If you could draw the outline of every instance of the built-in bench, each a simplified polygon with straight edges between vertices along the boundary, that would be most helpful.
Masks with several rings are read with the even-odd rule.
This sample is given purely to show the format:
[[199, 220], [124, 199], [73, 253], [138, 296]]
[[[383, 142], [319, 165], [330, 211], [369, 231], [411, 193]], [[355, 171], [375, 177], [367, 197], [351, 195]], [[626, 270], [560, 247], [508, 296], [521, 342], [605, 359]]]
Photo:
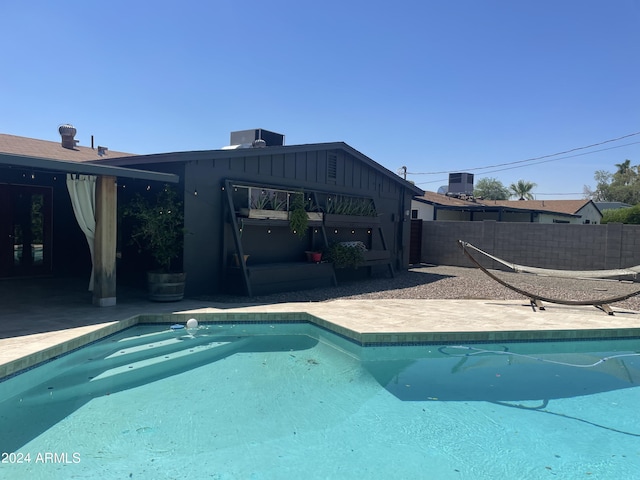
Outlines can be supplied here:
[[387, 265], [391, 277], [395, 277], [395, 273], [392, 264], [391, 256], [391, 252], [387, 250], [368, 250], [363, 252], [364, 260], [363, 266]]

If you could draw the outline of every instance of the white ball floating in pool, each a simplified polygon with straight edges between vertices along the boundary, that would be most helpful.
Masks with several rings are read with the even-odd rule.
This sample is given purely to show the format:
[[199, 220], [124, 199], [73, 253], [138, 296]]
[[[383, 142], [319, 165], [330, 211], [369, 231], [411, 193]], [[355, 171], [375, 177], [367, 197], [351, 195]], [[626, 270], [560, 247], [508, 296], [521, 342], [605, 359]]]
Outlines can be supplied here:
[[187, 330], [188, 329], [194, 329], [198, 328], [198, 321], [194, 318], [190, 318], [186, 323]]

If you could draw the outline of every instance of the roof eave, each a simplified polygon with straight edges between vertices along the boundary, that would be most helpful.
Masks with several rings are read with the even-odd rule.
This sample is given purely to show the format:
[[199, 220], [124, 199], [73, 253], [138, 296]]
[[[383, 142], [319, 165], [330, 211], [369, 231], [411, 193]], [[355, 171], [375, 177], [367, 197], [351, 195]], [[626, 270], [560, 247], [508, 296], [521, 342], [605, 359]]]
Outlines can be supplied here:
[[58, 160], [43, 158], [0, 153], [0, 165], [12, 167], [36, 169], [64, 173], [71, 173], [91, 175], [99, 175], [112, 176], [123, 178], [137, 179], [170, 183], [178, 183], [179, 179], [178, 175], [165, 173], [134, 169], [108, 165], [101, 165], [89, 162], [77, 162], [62, 160]]

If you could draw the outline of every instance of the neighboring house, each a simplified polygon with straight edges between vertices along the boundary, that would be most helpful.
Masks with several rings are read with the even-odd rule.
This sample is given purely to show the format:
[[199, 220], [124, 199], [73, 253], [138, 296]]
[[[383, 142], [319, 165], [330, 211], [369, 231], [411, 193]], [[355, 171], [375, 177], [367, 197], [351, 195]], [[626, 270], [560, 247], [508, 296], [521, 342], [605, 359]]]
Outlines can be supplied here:
[[[168, 153], [130, 157], [99, 159], [95, 164], [115, 166], [175, 174], [180, 177], [180, 187], [184, 200], [186, 238], [183, 263], [187, 276], [187, 295], [208, 294], [227, 291], [255, 294], [335, 284], [333, 269], [326, 264], [305, 263], [305, 251], [325, 249], [334, 242], [361, 241], [369, 251], [366, 266], [376, 269], [408, 268], [409, 262], [410, 200], [423, 191], [343, 142], [284, 146], [281, 135], [255, 129], [243, 144], [216, 150]], [[254, 218], [249, 214], [261, 200], [271, 199], [271, 203], [290, 203], [293, 195], [303, 190], [307, 200], [325, 213], [324, 220], [312, 220], [307, 236], [301, 237], [290, 230], [286, 215], [279, 217], [272, 212], [271, 218]], [[328, 215], [337, 201], [354, 204], [363, 202], [374, 206], [377, 213], [361, 222], [354, 219], [339, 221]], [[142, 258], [122, 244], [122, 271], [142, 272]], [[144, 190], [138, 181], [133, 189], [126, 187], [127, 192]], [[357, 274], [367, 273], [370, 268], [360, 268]], [[241, 136], [236, 132], [231, 135], [232, 142]]]
[[[329, 265], [305, 263], [305, 251], [322, 249], [335, 242], [358, 241], [367, 247], [366, 267], [355, 271], [360, 274], [383, 268], [394, 269], [408, 267], [409, 221], [411, 198], [424, 192], [343, 142], [290, 146], [281, 145], [283, 136], [257, 129], [253, 148], [237, 145], [230, 149], [171, 153], [139, 156], [107, 149], [78, 146], [73, 138], [70, 125], [66, 132], [61, 126], [62, 143], [0, 134], [0, 197], [3, 207], [0, 213], [0, 277], [41, 275], [90, 277], [92, 265], [88, 242], [94, 249], [96, 278], [94, 304], [105, 305], [115, 304], [116, 247], [120, 281], [143, 282], [147, 258], [130, 245], [126, 223], [116, 213], [117, 204], [123, 204], [135, 193], [154, 193], [166, 183], [176, 184], [184, 201], [186, 234], [183, 261], [188, 277], [186, 294], [211, 294], [227, 291], [258, 293], [296, 289], [335, 283], [335, 275]], [[333, 201], [371, 204], [378, 214], [360, 223], [355, 220], [311, 221], [308, 235], [302, 237], [291, 232], [287, 220], [246, 218], [244, 212], [261, 192], [287, 197], [300, 191], [324, 210]], [[66, 181], [67, 174], [86, 175], [96, 181], [95, 214], [98, 226], [93, 242], [83, 233], [75, 216]], [[248, 261], [235, 264], [238, 254], [249, 255]]]
[[438, 220], [463, 221], [472, 221], [493, 220], [505, 222], [567, 223], [599, 224], [603, 214], [593, 201], [584, 199], [580, 200], [485, 200], [474, 198], [470, 196], [450, 196], [432, 192], [425, 192], [423, 196], [414, 198], [412, 202], [412, 218], [416, 218], [429, 221]]

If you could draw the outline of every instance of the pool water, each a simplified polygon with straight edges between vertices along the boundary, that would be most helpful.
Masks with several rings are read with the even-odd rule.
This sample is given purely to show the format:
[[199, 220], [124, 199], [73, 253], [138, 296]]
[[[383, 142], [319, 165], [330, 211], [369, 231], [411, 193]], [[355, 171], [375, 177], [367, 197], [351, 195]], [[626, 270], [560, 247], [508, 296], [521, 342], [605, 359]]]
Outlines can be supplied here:
[[196, 331], [172, 331], [164, 326], [138, 326], [0, 383], [0, 451], [5, 453], [0, 464], [0, 478], [27, 479], [111, 478], [116, 479], [309, 479], [414, 478], [439, 479], [627, 479], [640, 478], [640, 340], [451, 346], [360, 347], [309, 324], [203, 325]]

